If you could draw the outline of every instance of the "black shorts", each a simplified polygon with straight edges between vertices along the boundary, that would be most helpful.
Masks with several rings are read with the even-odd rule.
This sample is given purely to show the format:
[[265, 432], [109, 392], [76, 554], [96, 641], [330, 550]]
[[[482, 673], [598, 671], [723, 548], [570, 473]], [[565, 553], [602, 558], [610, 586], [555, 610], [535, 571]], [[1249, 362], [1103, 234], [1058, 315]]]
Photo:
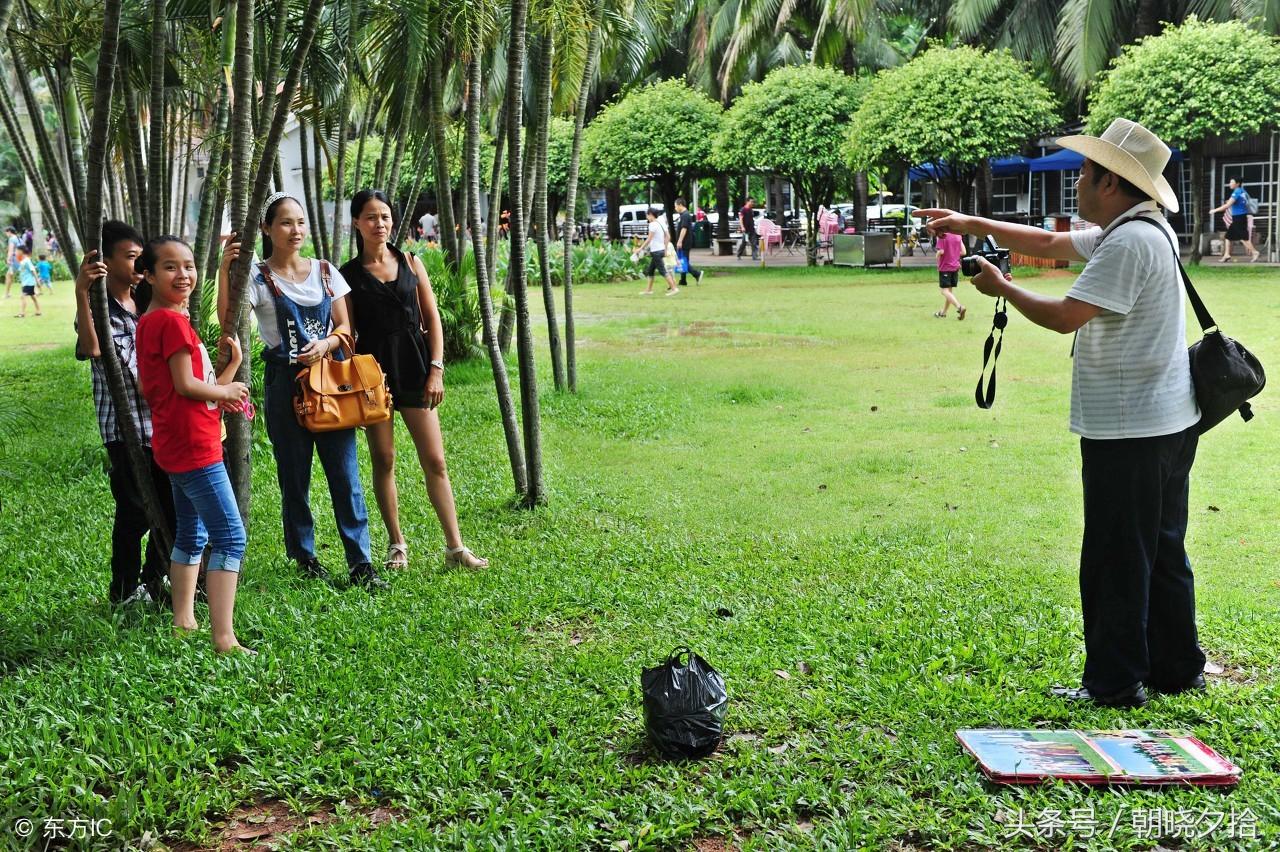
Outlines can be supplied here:
[[1237, 216], [1233, 215], [1231, 223], [1228, 227], [1226, 239], [1230, 240], [1248, 240], [1249, 238], [1247, 223], [1247, 215], [1242, 214]]
[[958, 281], [958, 272], [954, 271], [947, 272], [939, 271], [939, 288], [956, 288]]
[[34, 296], [36, 291], [35, 285], [22, 285], [22, 295], [29, 296]]
[[658, 275], [665, 275], [665, 250], [660, 251], [650, 251], [650, 261], [647, 273], [649, 276]]

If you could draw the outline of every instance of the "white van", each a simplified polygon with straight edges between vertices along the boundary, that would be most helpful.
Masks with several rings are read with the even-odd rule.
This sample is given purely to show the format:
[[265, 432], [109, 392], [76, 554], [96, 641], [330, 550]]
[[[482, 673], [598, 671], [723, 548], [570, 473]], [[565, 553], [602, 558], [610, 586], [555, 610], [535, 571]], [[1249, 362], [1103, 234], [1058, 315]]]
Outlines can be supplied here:
[[664, 212], [664, 204], [656, 203], [652, 205], [642, 204], [633, 204], [619, 205], [619, 223], [620, 233], [623, 238], [647, 236], [648, 230], [647, 211], [651, 206], [660, 212]]

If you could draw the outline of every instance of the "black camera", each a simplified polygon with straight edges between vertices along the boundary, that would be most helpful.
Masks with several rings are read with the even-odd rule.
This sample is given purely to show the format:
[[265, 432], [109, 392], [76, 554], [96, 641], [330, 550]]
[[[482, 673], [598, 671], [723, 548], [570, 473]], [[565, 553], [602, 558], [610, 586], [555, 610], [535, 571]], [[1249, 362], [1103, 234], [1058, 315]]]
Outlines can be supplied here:
[[972, 277], [980, 274], [981, 268], [976, 259], [978, 257], [984, 258], [999, 268], [1002, 274], [1008, 274], [1010, 270], [1010, 253], [1008, 249], [1000, 248], [991, 236], [987, 236], [979, 246], [970, 255], [961, 259], [961, 266], [962, 274], [966, 277]]

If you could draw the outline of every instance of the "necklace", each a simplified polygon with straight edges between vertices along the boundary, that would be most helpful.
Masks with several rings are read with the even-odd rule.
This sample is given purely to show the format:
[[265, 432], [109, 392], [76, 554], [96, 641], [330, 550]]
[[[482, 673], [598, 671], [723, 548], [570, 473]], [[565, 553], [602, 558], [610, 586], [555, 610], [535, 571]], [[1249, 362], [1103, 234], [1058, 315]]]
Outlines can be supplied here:
[[305, 277], [300, 281], [294, 279], [291, 274], [286, 273], [267, 261], [267, 265], [274, 273], [283, 278], [289, 283], [298, 284], [303, 284], [310, 278], [311, 272], [311, 266], [308, 261], [308, 269]]

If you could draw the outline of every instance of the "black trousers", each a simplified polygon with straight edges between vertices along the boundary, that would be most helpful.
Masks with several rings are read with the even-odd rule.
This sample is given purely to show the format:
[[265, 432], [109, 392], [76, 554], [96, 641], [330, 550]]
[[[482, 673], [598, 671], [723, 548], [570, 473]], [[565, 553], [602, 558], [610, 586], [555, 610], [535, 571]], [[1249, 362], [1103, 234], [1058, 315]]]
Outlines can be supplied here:
[[1140, 682], [1169, 689], [1184, 686], [1204, 670], [1205, 656], [1198, 644], [1195, 619], [1194, 580], [1184, 543], [1188, 519], [1189, 476], [1199, 440], [1195, 426], [1183, 432], [1150, 438], [1111, 440], [1081, 439], [1082, 473], [1085, 511], [1080, 576], [1086, 652], [1083, 685], [1096, 695], [1108, 696]]
[[[162, 579], [168, 572], [170, 554], [162, 551], [156, 541], [148, 540], [145, 563], [141, 555], [141, 540], [150, 527], [124, 444], [120, 441], [105, 444], [110, 464], [109, 477], [111, 492], [115, 501], [115, 510], [112, 537], [110, 600], [118, 603], [133, 593], [140, 581], [145, 584], [154, 598], [162, 586]], [[153, 461], [150, 448], [144, 448], [151, 468], [151, 476], [171, 537], [176, 527], [173, 497], [169, 478]]]

